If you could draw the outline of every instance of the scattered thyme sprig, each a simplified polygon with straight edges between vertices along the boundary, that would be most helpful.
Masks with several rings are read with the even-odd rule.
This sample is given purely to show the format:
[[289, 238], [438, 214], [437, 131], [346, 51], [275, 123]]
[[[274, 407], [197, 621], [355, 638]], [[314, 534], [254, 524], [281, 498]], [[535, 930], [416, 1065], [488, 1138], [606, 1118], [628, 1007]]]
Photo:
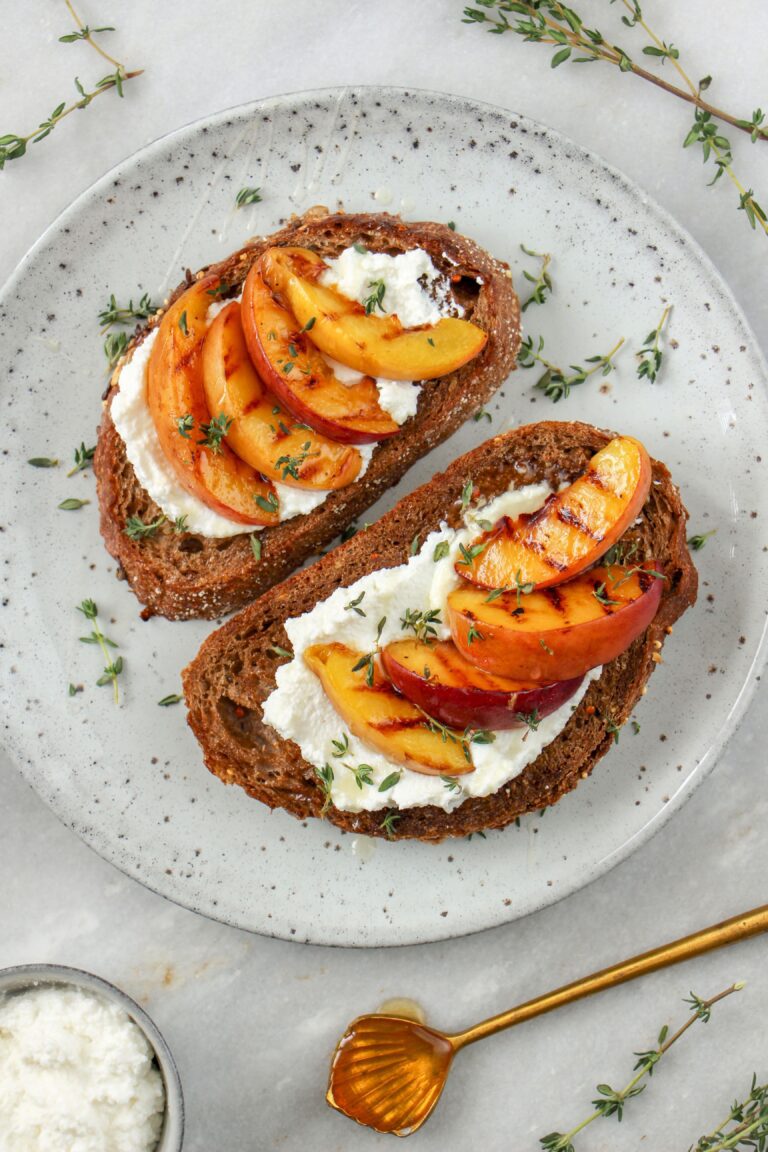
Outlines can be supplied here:
[[236, 207], [239, 208], [262, 201], [261, 187], [244, 187], [237, 193], [236, 200]]
[[392, 839], [396, 830], [396, 826], [401, 818], [400, 814], [393, 810], [388, 810], [384, 818], [379, 826], [385, 833], [387, 839]]
[[367, 687], [373, 687], [375, 674], [375, 657], [379, 650], [381, 637], [387, 620], [386, 615], [379, 620], [377, 627], [377, 632], [374, 647], [370, 652], [364, 655], [353, 665], [352, 670], [354, 672], [365, 670], [365, 676]]
[[522, 271], [524, 278], [534, 285], [532, 292], [520, 310], [524, 313], [531, 304], [544, 304], [548, 294], [552, 294], [553, 288], [552, 281], [548, 270], [552, 260], [551, 253], [540, 253], [530, 249], [521, 243], [520, 248], [525, 254], [541, 261], [539, 273], [535, 276], [526, 270]]
[[104, 352], [107, 359], [109, 368], [113, 369], [124, 353], [128, 345], [129, 339], [126, 333], [122, 332], [118, 333], [109, 333], [106, 337], [104, 343]]
[[324, 802], [320, 814], [321, 818], [325, 815], [331, 805], [331, 794], [334, 777], [333, 767], [327, 763], [321, 768], [315, 767], [315, 771], [324, 797]]
[[95, 445], [87, 449], [83, 441], [79, 447], [74, 450], [74, 466], [66, 473], [67, 477], [71, 477], [78, 472], [87, 468], [92, 462], [96, 449]]
[[147, 319], [157, 310], [157, 306], [151, 300], [148, 293], [144, 293], [134, 307], [132, 297], [124, 308], [118, 305], [115, 295], [111, 294], [106, 308], [101, 311], [98, 316], [100, 326], [103, 330], [107, 330], [115, 324], [129, 324], [135, 320]]
[[690, 1148], [688, 1152], [722, 1152], [733, 1149], [751, 1149], [755, 1152], [763, 1152], [768, 1146], [768, 1084], [757, 1084], [757, 1076], [753, 1074], [750, 1090], [745, 1100], [734, 1102], [726, 1119], [710, 1134], [700, 1137], [697, 1143]]
[[111, 682], [113, 685], [115, 705], [119, 703], [119, 693], [117, 679], [123, 669], [123, 661], [122, 656], [117, 656], [114, 660], [109, 649], [117, 648], [117, 644], [104, 635], [98, 621], [98, 611], [96, 603], [90, 599], [85, 599], [77, 608], [92, 624], [92, 631], [89, 636], [80, 637], [81, 642], [88, 644], [97, 644], [100, 648], [105, 661], [105, 667], [102, 674], [96, 682], [99, 687]]
[[311, 442], [308, 441], [301, 445], [301, 452], [296, 455], [282, 455], [276, 460], [275, 467], [282, 470], [282, 479], [286, 480], [289, 476], [297, 480], [300, 480], [300, 470], [307, 459], [319, 456], [320, 450], [311, 451]]
[[570, 364], [571, 374], [567, 374], [562, 368], [552, 363], [541, 355], [544, 348], [544, 338], [539, 336], [534, 347], [534, 338], [529, 336], [522, 342], [518, 358], [519, 365], [527, 369], [532, 368], [538, 363], [544, 368], [544, 372], [533, 387], [540, 390], [555, 403], [569, 395], [571, 388], [583, 383], [598, 370], [602, 376], [607, 376], [614, 368], [614, 359], [625, 342], [623, 336], [608, 353], [596, 355], [586, 358], [585, 363], [591, 365], [589, 369], [577, 364]]
[[637, 376], [641, 379], [646, 377], [650, 383], [655, 383], [660, 372], [663, 358], [663, 353], [659, 345], [663, 329], [671, 310], [671, 306], [666, 306], [656, 329], [652, 330], [645, 339], [644, 345], [636, 355], [638, 360], [637, 369]]
[[645, 1090], [646, 1085], [641, 1083], [644, 1077], [651, 1077], [656, 1066], [673, 1045], [698, 1021], [705, 1023], [709, 1021], [714, 1004], [745, 987], [742, 983], [736, 983], [708, 1000], [702, 1000], [693, 993], [684, 1001], [691, 1006], [691, 1014], [685, 1023], [670, 1037], [668, 1025], [664, 1025], [659, 1033], [656, 1047], [647, 1051], [633, 1053], [639, 1058], [633, 1068], [637, 1073], [622, 1090], [615, 1090], [605, 1083], [597, 1086], [599, 1097], [592, 1102], [595, 1110], [583, 1121], [565, 1133], [553, 1132], [540, 1139], [540, 1145], [545, 1152], [575, 1152], [574, 1137], [597, 1119], [615, 1116], [621, 1122], [628, 1101]]
[[437, 626], [443, 623], [438, 609], [422, 610], [406, 609], [401, 619], [401, 627], [403, 631], [412, 630], [419, 641], [428, 644], [437, 637], [438, 631]]
[[383, 279], [368, 282], [368, 286], [371, 290], [370, 294], [363, 300], [366, 315], [371, 315], [378, 308], [381, 312], [385, 311], [383, 301], [386, 289], [386, 285]]
[[705, 533], [693, 535], [687, 539], [687, 545], [695, 551], [701, 551], [706, 545], [706, 541], [716, 533], [717, 529], [713, 529]]
[[115, 31], [112, 27], [93, 29], [83, 24], [69, 0], [65, 1], [77, 27], [77, 31], [60, 37], [61, 42], [68, 43], [84, 40], [114, 66], [114, 71], [96, 82], [93, 90], [87, 91], [76, 76], [74, 81], [79, 98], [69, 104], [65, 101], [58, 104], [47, 118], [41, 122], [35, 130], [25, 135], [10, 133], [0, 137], [0, 171], [4, 168], [5, 162], [22, 158], [26, 154], [28, 144], [42, 142], [71, 112], [84, 109], [97, 97], [112, 89], [116, 90], [119, 97], [124, 97], [123, 87], [126, 82], [141, 75], [143, 70], [127, 71], [124, 65], [105, 51], [93, 38], [93, 32]]
[[[685, 86], [679, 87], [634, 62], [626, 50], [608, 41], [598, 29], [587, 27], [578, 12], [557, 0], [477, 0], [479, 8], [464, 8], [464, 22], [470, 24], [490, 24], [489, 31], [498, 35], [509, 31], [521, 36], [525, 41], [550, 45], [555, 49], [550, 66], [556, 68], [571, 58], [576, 63], [608, 62], [624, 73], [633, 73], [696, 107], [694, 123], [685, 139], [683, 147], [701, 143], [705, 162], [712, 156], [717, 169], [713, 184], [725, 171], [739, 193], [739, 209], [744, 211], [752, 229], [758, 226], [768, 235], [768, 224], [765, 213], [755, 200], [752, 189], [747, 189], [733, 171], [730, 142], [721, 133], [717, 121], [723, 121], [748, 134], [752, 142], [768, 139], [768, 128], [763, 110], [757, 107], [749, 120], [734, 116], [708, 103], [702, 95], [710, 86], [712, 78], [706, 75], [696, 86], [680, 62], [680, 50], [673, 44], [668, 44], [654, 32], [645, 20], [638, 0], [620, 0], [628, 15], [622, 16], [622, 23], [628, 28], [640, 27], [651, 42], [642, 47], [643, 55], [658, 59], [663, 66], [668, 59]], [[496, 9], [498, 18], [487, 15], [489, 9]]]
[[175, 517], [171, 522], [163, 512], [154, 521], [148, 522], [143, 521], [139, 516], [131, 516], [127, 519], [124, 531], [129, 538], [136, 541], [154, 537], [163, 524], [168, 523], [178, 535], [187, 531], [187, 515], [185, 514]]
[[205, 423], [201, 424], [199, 430], [204, 434], [197, 442], [200, 446], [207, 447], [216, 455], [222, 452], [222, 442], [233, 422], [224, 412], [220, 412], [218, 416]]

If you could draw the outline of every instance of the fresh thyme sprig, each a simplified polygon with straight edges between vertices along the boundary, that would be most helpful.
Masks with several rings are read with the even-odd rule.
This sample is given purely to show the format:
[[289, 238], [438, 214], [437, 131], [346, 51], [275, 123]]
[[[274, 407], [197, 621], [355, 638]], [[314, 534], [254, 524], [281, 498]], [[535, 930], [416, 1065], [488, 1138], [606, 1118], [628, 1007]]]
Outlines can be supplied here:
[[645, 339], [644, 345], [636, 355], [638, 360], [637, 369], [637, 374], [640, 379], [647, 378], [650, 383], [655, 383], [660, 372], [663, 358], [663, 353], [659, 345], [663, 329], [671, 310], [671, 306], [666, 306], [656, 329], [652, 330]]
[[536, 731], [541, 723], [541, 718], [536, 707], [531, 712], [527, 713], [521, 712], [515, 712], [515, 718], [522, 724], [526, 726], [527, 730], [522, 741], [526, 740], [530, 731]]
[[311, 442], [308, 441], [301, 445], [301, 452], [296, 455], [282, 455], [276, 460], [275, 467], [282, 470], [282, 477], [285, 481], [289, 476], [297, 480], [300, 480], [300, 470], [307, 459], [319, 456], [320, 450], [311, 451]]
[[555, 403], [569, 396], [571, 388], [583, 383], [598, 370], [602, 376], [607, 376], [614, 368], [614, 359], [625, 342], [623, 336], [608, 353], [596, 355], [586, 358], [585, 363], [591, 365], [589, 369], [577, 364], [568, 365], [572, 372], [568, 375], [562, 368], [552, 363], [541, 355], [544, 348], [544, 338], [540, 336], [534, 345], [534, 338], [530, 336], [523, 340], [518, 357], [519, 366], [527, 369], [532, 368], [538, 363], [544, 368], [544, 372], [533, 387], [540, 390]]
[[[607, 62], [625, 73], [633, 73], [696, 107], [694, 123], [684, 142], [684, 147], [701, 142], [705, 161], [712, 155], [717, 167], [714, 183], [725, 171], [739, 193], [739, 209], [744, 211], [752, 228], [760, 227], [768, 236], [768, 222], [764, 211], [755, 200], [752, 189], [747, 189], [733, 171], [730, 143], [720, 130], [717, 121], [725, 122], [746, 133], [753, 142], [768, 139], [765, 115], [761, 108], [755, 109], [750, 120], [734, 116], [708, 103], [701, 94], [709, 88], [712, 78], [706, 75], [696, 86], [680, 62], [680, 50], [657, 35], [645, 20], [638, 0], [619, 0], [628, 14], [622, 17], [622, 23], [629, 28], [641, 27], [651, 42], [642, 47], [643, 55], [658, 59], [663, 66], [668, 59], [685, 86], [679, 87], [634, 62], [626, 50], [608, 41], [598, 29], [587, 27], [578, 12], [557, 0], [477, 0], [479, 8], [464, 8], [464, 22], [470, 24], [490, 24], [489, 31], [498, 35], [509, 31], [520, 35], [525, 41], [551, 45], [555, 50], [550, 63], [553, 69], [570, 59], [575, 63]], [[498, 18], [487, 15], [489, 9], [496, 9]]]
[[396, 826], [401, 818], [400, 814], [393, 810], [388, 810], [379, 826], [385, 833], [387, 839], [392, 839], [396, 830]]
[[427, 644], [437, 637], [438, 627], [442, 622], [439, 609], [421, 610], [406, 609], [401, 619], [401, 627], [403, 631], [412, 630], [418, 640]]
[[124, 65], [104, 50], [93, 38], [94, 32], [115, 31], [110, 27], [91, 29], [81, 21], [70, 1], [65, 1], [77, 27], [77, 32], [60, 37], [60, 42], [69, 43], [81, 40], [86, 42], [114, 66], [114, 71], [96, 82], [93, 90], [87, 91], [76, 76], [74, 81], [79, 97], [76, 101], [59, 103], [50, 115], [33, 131], [25, 135], [10, 133], [0, 137], [0, 171], [7, 161], [20, 159], [26, 154], [28, 144], [42, 142], [71, 112], [84, 109], [97, 97], [112, 89], [116, 90], [119, 97], [124, 97], [123, 87], [126, 82], [141, 75], [143, 70], [127, 71]]
[[326, 814], [332, 802], [331, 798], [334, 775], [333, 767], [327, 763], [321, 768], [314, 767], [317, 778], [324, 797], [324, 801], [320, 814], [321, 818]]
[[110, 369], [114, 368], [127, 349], [129, 339], [126, 333], [122, 332], [118, 333], [109, 333], [106, 337], [104, 343], [104, 352]]
[[624, 1113], [627, 1101], [643, 1092], [647, 1085], [640, 1083], [646, 1076], [650, 1078], [657, 1064], [675, 1043], [698, 1021], [705, 1023], [709, 1021], [713, 1005], [743, 988], [744, 984], [736, 983], [708, 1000], [702, 1000], [693, 993], [684, 1001], [691, 1006], [691, 1014], [685, 1023], [670, 1037], [668, 1025], [664, 1025], [659, 1033], [656, 1047], [647, 1051], [633, 1053], [638, 1058], [634, 1068], [636, 1074], [622, 1090], [615, 1090], [605, 1083], [597, 1086], [599, 1097], [593, 1101], [594, 1111], [583, 1121], [565, 1133], [553, 1132], [540, 1139], [540, 1145], [545, 1152], [575, 1152], [574, 1137], [597, 1119], [615, 1116], [620, 1122]]
[[92, 463], [96, 448], [95, 445], [87, 449], [83, 441], [79, 447], [74, 450], [74, 466], [66, 473], [67, 477], [71, 477], [78, 472], [84, 470]]
[[745, 1100], [734, 1102], [726, 1119], [710, 1134], [700, 1137], [696, 1144], [690, 1147], [689, 1152], [722, 1152], [733, 1149], [750, 1149], [754, 1152], [764, 1152], [768, 1145], [768, 1084], [757, 1084], [757, 1076], [753, 1074], [750, 1090]]
[[530, 249], [521, 243], [520, 248], [525, 254], [541, 261], [539, 273], [535, 276], [526, 270], [522, 271], [524, 278], [534, 285], [532, 292], [520, 310], [524, 313], [531, 304], [544, 304], [548, 295], [552, 293], [553, 289], [552, 281], [548, 270], [552, 260], [551, 253], [540, 253]]
[[262, 202], [261, 187], [244, 187], [237, 193], [236, 200], [236, 207], [240, 208], [252, 204]]
[[163, 512], [154, 521], [148, 522], [143, 521], [139, 516], [131, 516], [127, 519], [124, 531], [129, 538], [135, 541], [154, 537], [163, 524], [168, 523], [177, 534], [182, 534], [187, 531], [187, 515], [185, 514], [175, 517], [171, 522]]
[[716, 533], [717, 529], [713, 529], [705, 533], [697, 534], [693, 535], [687, 539], [687, 545], [695, 551], [701, 551], [706, 545], [706, 541]]
[[98, 612], [96, 603], [90, 599], [85, 599], [77, 608], [92, 624], [92, 631], [89, 636], [80, 637], [81, 642], [88, 644], [97, 644], [100, 648], [105, 661], [105, 667], [102, 674], [96, 682], [99, 687], [112, 682], [114, 693], [114, 703], [119, 704], [119, 693], [117, 679], [123, 669], [123, 660], [121, 655], [113, 659], [109, 649], [117, 648], [117, 644], [104, 635], [98, 621]]
[[371, 651], [361, 657], [352, 667], [352, 672], [362, 671], [365, 670], [365, 679], [368, 687], [373, 687], [375, 674], [375, 657], [379, 650], [380, 642], [383, 631], [386, 624], [386, 616], [380, 619], [377, 626], [377, 632], [374, 647]]
[[210, 422], [200, 424], [200, 430], [204, 435], [196, 442], [201, 446], [208, 447], [215, 455], [222, 452], [222, 441], [234, 421], [222, 412], [216, 417], [212, 417]]
[[357, 616], [366, 617], [366, 612], [360, 606], [365, 596], [365, 590], [359, 594], [359, 596], [351, 600], [344, 606], [344, 610], [349, 611], [353, 611]]
[[386, 285], [383, 279], [368, 282], [368, 286], [371, 290], [370, 294], [363, 300], [366, 315], [370, 315], [378, 308], [381, 312], [385, 311], [383, 301], [386, 289]]
[[132, 297], [124, 308], [118, 305], [115, 295], [111, 293], [107, 306], [99, 314], [99, 325], [104, 330], [108, 330], [113, 324], [129, 324], [135, 320], [148, 319], [157, 309], [157, 305], [152, 302], [148, 293], [144, 293], [134, 307]]

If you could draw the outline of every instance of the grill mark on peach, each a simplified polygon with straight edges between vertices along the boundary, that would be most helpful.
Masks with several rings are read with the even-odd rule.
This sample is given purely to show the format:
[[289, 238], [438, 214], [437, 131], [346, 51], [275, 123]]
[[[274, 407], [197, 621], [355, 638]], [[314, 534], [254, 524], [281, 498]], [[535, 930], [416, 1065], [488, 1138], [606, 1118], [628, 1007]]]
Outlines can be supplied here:
[[574, 528], [579, 532], [598, 543], [603, 539], [603, 534], [595, 532], [579, 517], [577, 513], [566, 507], [559, 505], [556, 511], [557, 518], [563, 523]]
[[370, 727], [383, 734], [419, 728], [428, 730], [426, 721], [424, 717], [419, 716], [417, 717], [397, 717], [376, 722], [370, 721]]
[[552, 608], [557, 612], [564, 615], [566, 610], [562, 595], [560, 591], [557, 587], [552, 587], [541, 590], [540, 595], [544, 596], [549, 602]]
[[567, 562], [557, 560], [546, 553], [546, 545], [542, 542], [536, 539], [524, 537], [518, 540], [519, 546], [529, 551], [535, 555], [546, 565], [556, 571], [563, 571], [568, 567]]
[[588, 468], [582, 478], [583, 482], [590, 484], [600, 490], [607, 491], [613, 491], [597, 470]]

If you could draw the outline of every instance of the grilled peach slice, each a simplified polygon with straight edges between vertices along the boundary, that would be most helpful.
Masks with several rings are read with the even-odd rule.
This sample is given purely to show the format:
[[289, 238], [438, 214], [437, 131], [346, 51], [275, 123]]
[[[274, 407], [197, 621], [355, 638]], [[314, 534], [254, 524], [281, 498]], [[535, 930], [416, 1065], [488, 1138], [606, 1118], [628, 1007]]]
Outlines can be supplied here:
[[283, 409], [258, 376], [249, 357], [242, 328], [239, 303], [233, 301], [221, 311], [210, 326], [203, 347], [203, 375], [205, 394], [210, 412], [221, 412], [232, 421], [227, 433], [227, 443], [239, 457], [271, 479], [303, 489], [334, 490], [350, 484], [359, 473], [362, 461], [360, 454], [354, 447], [340, 445], [303, 425], [297, 425], [289, 412]]
[[633, 568], [614, 566], [594, 568], [561, 586], [519, 595], [510, 591], [490, 599], [484, 590], [466, 584], [449, 594], [447, 604], [448, 621], [455, 644], [464, 657], [475, 666], [492, 674], [541, 683], [574, 678], [617, 657], [644, 631], [656, 613], [661, 595], [663, 577], [656, 572], [651, 561]]
[[458, 562], [455, 569], [464, 578], [484, 588], [507, 588], [532, 583], [539, 589], [561, 584], [594, 564], [624, 533], [638, 515], [647, 499], [651, 480], [651, 465], [647, 452], [640, 442], [630, 437], [616, 437], [592, 458], [583, 475], [567, 488], [551, 497], [538, 512], [513, 521], [505, 517], [475, 543], [470, 552], [482, 548], [470, 563]]
[[263, 256], [248, 273], [243, 293], [241, 315], [248, 350], [258, 372], [270, 389], [298, 420], [308, 424], [320, 433], [341, 443], [356, 444], [372, 443], [396, 434], [399, 426], [379, 405], [379, 395], [374, 380], [368, 376], [349, 386], [342, 384], [309, 337], [315, 326], [306, 321], [303, 326], [267, 285], [262, 275]]
[[273, 290], [283, 295], [302, 327], [312, 322], [311, 336], [314, 343], [327, 355], [362, 373], [394, 380], [422, 380], [438, 378], [458, 369], [478, 355], [487, 342], [487, 334], [472, 322], [447, 316], [434, 325], [411, 329], [404, 329], [397, 316], [367, 314], [364, 306], [319, 283], [318, 279], [326, 267], [321, 258], [309, 250], [300, 248], [271, 248], [262, 257], [264, 279]]
[[278, 500], [274, 487], [231, 451], [223, 440], [227, 421], [208, 409], [203, 385], [202, 348], [207, 327], [206, 314], [211, 301], [211, 292], [219, 285], [218, 277], [210, 276], [202, 279], [185, 291], [163, 316], [148, 362], [146, 379], [147, 399], [161, 446], [184, 488], [227, 519], [246, 524], [272, 525], [278, 523]]
[[414, 703], [441, 723], [462, 730], [471, 726], [495, 730], [503, 730], [523, 726], [526, 716], [534, 713], [540, 718], [547, 716], [563, 704], [575, 693], [582, 681], [582, 676], [545, 685], [511, 680], [485, 672], [469, 663], [450, 641], [427, 644], [415, 639], [407, 639], [389, 644], [382, 652], [382, 665], [395, 687]]
[[318, 677], [333, 707], [354, 735], [396, 763], [402, 763], [417, 772], [429, 775], [460, 775], [473, 771], [469, 752], [460, 732], [445, 736], [429, 727], [429, 719], [413, 704], [398, 693], [375, 664], [372, 678], [366, 668], [354, 669], [365, 655], [340, 643], [325, 643], [311, 646], [304, 650], [303, 658], [308, 666]]

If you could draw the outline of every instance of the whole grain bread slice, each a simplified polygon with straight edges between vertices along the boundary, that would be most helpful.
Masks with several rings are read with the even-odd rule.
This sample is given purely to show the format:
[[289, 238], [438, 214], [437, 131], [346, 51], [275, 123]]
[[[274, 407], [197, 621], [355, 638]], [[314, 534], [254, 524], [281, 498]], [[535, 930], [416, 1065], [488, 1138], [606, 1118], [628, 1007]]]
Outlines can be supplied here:
[[[546, 480], [553, 488], [579, 477], [591, 457], [615, 435], [578, 422], [541, 422], [497, 436], [461, 458], [403, 500], [375, 524], [257, 600], [209, 637], [183, 675], [188, 721], [200, 743], [208, 769], [227, 783], [236, 784], [270, 807], [283, 807], [299, 818], [321, 815], [324, 797], [312, 766], [303, 760], [299, 748], [262, 722], [262, 703], [274, 688], [276, 669], [290, 645], [284, 627], [286, 619], [302, 614], [341, 586], [347, 586], [375, 568], [382, 569], [406, 563], [414, 535], [424, 537], [444, 522], [458, 526], [462, 490], [471, 478], [475, 502], [488, 500], [509, 488]], [[666, 574], [658, 613], [646, 631], [594, 681], [562, 732], [522, 773], [489, 797], [466, 800], [450, 814], [432, 805], [404, 810], [386, 835], [432, 841], [508, 825], [521, 814], [551, 805], [585, 778], [613, 744], [613, 729], [626, 721], [644, 689], [674, 622], [696, 600], [697, 576], [686, 545], [686, 511], [666, 466], [654, 460], [651, 490], [640, 517], [622, 539], [638, 544], [633, 559], [654, 559]], [[381, 812], [346, 813], [331, 807], [325, 817], [343, 829], [369, 835], [384, 835]]]
[[333, 539], [398, 480], [421, 457], [452, 434], [476, 410], [489, 400], [514, 368], [520, 341], [520, 310], [508, 267], [469, 239], [436, 222], [408, 223], [388, 214], [331, 214], [319, 207], [292, 221], [271, 237], [257, 238], [226, 260], [188, 277], [172, 294], [169, 304], [196, 278], [215, 271], [231, 289], [221, 297], [237, 295], [252, 264], [268, 246], [307, 246], [327, 258], [358, 242], [373, 250], [395, 254], [418, 247], [427, 251], [437, 268], [451, 278], [451, 291], [470, 319], [489, 334], [482, 353], [455, 373], [422, 384], [417, 412], [392, 439], [377, 444], [365, 475], [349, 486], [330, 494], [317, 509], [260, 532], [261, 556], [256, 560], [247, 532], [227, 539], [211, 539], [192, 533], [176, 533], [167, 524], [151, 537], [132, 541], [124, 532], [128, 517], [137, 516], [148, 523], [157, 519], [161, 511], [138, 482], [110, 415], [111, 401], [119, 387], [121, 368], [134, 349], [161, 320], [162, 310], [138, 331], [111, 378], [94, 458], [102, 537], [139, 600], [145, 605], [144, 618], [158, 613], [171, 619], [214, 618], [243, 606], [284, 578]]

